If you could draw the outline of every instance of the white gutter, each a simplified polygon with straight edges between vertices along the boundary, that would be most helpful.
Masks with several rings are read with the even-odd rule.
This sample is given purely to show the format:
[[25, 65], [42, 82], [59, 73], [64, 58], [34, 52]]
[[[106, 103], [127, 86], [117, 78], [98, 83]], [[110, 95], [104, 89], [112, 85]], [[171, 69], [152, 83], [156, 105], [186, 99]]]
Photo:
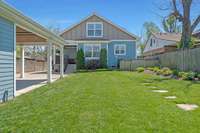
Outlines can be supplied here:
[[37, 23], [31, 19], [25, 16], [20, 12], [14, 8], [10, 6], [1, 0], [0, 1], [0, 16], [4, 17], [9, 20], [13, 22], [17, 25], [24, 28], [24, 29], [44, 38], [48, 40], [48, 41], [52, 41], [54, 43], [59, 45], [64, 46], [65, 43], [66, 45], [66, 41], [64, 39], [57, 35], [51, 32], [45, 28], [41, 25]]

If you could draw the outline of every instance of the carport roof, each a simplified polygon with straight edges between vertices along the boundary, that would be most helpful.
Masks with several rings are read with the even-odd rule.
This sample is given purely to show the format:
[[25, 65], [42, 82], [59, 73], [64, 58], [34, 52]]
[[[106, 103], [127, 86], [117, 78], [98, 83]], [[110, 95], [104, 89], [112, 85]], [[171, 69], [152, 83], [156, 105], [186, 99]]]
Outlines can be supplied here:
[[41, 25], [29, 18], [25, 16], [20, 12], [14, 8], [7, 4], [1, 0], [0, 1], [0, 16], [5, 18], [13, 22], [18, 26], [43, 38], [47, 40], [52, 42], [53, 43], [61, 46], [67, 43], [64, 39], [57, 35], [51, 32], [45, 28]]

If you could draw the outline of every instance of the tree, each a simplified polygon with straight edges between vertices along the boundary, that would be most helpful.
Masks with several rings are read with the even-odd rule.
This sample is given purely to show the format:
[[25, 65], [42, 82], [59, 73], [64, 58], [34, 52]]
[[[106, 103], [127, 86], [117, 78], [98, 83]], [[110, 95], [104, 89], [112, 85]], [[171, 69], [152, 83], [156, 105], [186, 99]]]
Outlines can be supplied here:
[[145, 45], [144, 43], [140, 42], [138, 45], [140, 52], [141, 55], [144, 53]]
[[144, 32], [145, 38], [145, 40], [149, 38], [152, 33], [156, 33], [162, 31], [160, 29], [155, 23], [151, 22], [145, 22], [143, 25]]
[[102, 50], [101, 48], [100, 55], [100, 67], [103, 68], [107, 68], [107, 51], [104, 47]]
[[85, 67], [85, 62], [83, 49], [79, 49], [77, 53], [76, 59], [77, 63], [77, 69], [84, 69]]
[[177, 20], [175, 16], [174, 15], [170, 15], [169, 17], [163, 19], [162, 23], [164, 31], [170, 33], [180, 33], [181, 31], [181, 26], [179, 25]]
[[182, 9], [178, 9], [178, 4], [177, 0], [171, 0], [172, 4], [172, 13], [171, 11], [170, 15], [174, 15], [178, 21], [179, 20], [182, 24], [182, 31], [181, 44], [181, 48], [188, 48], [190, 46], [191, 38], [193, 32], [197, 26], [200, 22], [200, 14], [199, 12], [198, 17], [195, 18], [193, 22], [191, 22], [191, 7], [193, 0], [180, 0], [179, 3], [180, 5], [181, 3]]

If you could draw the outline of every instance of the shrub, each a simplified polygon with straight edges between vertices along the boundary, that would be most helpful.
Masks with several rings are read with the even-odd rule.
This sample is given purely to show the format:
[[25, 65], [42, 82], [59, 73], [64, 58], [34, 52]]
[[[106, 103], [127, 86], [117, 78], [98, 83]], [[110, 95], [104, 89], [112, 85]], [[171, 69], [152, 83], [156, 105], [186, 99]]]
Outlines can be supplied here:
[[100, 67], [103, 68], [107, 68], [107, 51], [104, 47], [102, 50], [101, 48], [100, 55]]
[[197, 74], [197, 77], [200, 81], [200, 74]]
[[86, 69], [89, 69], [94, 70], [100, 67], [100, 65], [99, 60], [90, 60], [86, 61], [86, 66], [85, 64]]
[[173, 71], [172, 73], [172, 70], [168, 69], [170, 68], [165, 67], [163, 69], [162, 67], [161, 74], [164, 76], [168, 76], [172, 75]]
[[196, 75], [196, 73], [191, 71], [192, 72], [188, 72], [187, 75], [187, 80], [194, 80]]
[[177, 77], [179, 76], [179, 71], [177, 70], [173, 70], [173, 75]]
[[159, 68], [156, 72], [157, 75], [161, 75], [162, 74], [162, 70], [160, 69]]
[[148, 67], [147, 70], [152, 71], [155, 69], [152, 67]]
[[153, 73], [154, 72], [156, 73], [160, 71], [160, 68], [158, 67], [154, 67], [153, 69]]
[[135, 70], [138, 72], [140, 72], [138, 73], [144, 72], [145, 68], [141, 67], [139, 67]]
[[183, 72], [179, 72], [178, 75], [181, 79], [187, 80], [188, 74], [189, 73]]
[[189, 71], [191, 72], [179, 72], [179, 77], [183, 79], [184, 80], [194, 80], [197, 74], [195, 72]]
[[85, 62], [83, 49], [79, 49], [77, 53], [76, 60], [77, 65], [77, 69], [84, 69], [85, 67]]

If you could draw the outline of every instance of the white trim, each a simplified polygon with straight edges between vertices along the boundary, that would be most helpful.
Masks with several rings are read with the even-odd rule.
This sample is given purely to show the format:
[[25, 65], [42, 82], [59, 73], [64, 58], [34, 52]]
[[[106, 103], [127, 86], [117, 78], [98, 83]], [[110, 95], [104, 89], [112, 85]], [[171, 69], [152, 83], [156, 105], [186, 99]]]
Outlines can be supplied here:
[[64, 76], [64, 47], [61, 47], [60, 50], [60, 77], [63, 78]]
[[131, 42], [136, 42], [136, 40], [109, 40], [112, 41], [118, 41]]
[[[101, 45], [99, 44], [83, 44], [84, 48], [84, 56], [86, 52], [86, 46], [98, 46], [99, 48], [99, 50], [101, 50]], [[97, 60], [101, 58], [99, 57], [93, 57], [93, 47], [92, 50], [92, 57], [85, 57], [86, 60], [98, 59]], [[99, 52], [100, 52], [101, 51], [99, 51]]]
[[103, 41], [93, 40], [89, 41], [91, 40], [88, 41], [88, 40], [84, 41], [76, 41], [76, 43], [92, 43], [90, 44], [99, 43], [109, 43], [111, 41]]
[[102, 16], [95, 14], [97, 13], [93, 13], [87, 17], [83, 19], [79, 22], [73, 25], [68, 28], [66, 28], [63, 32], [62, 31], [60, 35], [61, 35], [75, 27], [88, 19], [93, 16], [96, 16], [100, 18], [110, 24], [118, 28], [129, 35], [137, 39], [138, 37], [135, 35], [131, 33], [125, 29], [120, 26], [115, 24], [109, 20], [108, 20], [103, 17], [100, 17]]
[[47, 79], [48, 83], [51, 83], [52, 81], [52, 43], [50, 42], [48, 46], [47, 57], [47, 68], [48, 66], [47, 75]]
[[108, 48], [109, 50], [108, 46], [108, 42], [106, 48], [107, 48], [107, 68], [108, 66], [108, 61], [109, 57], [108, 56], [109, 55], [108, 52], [109, 54]]
[[35, 45], [42, 46], [48, 45], [48, 42], [16, 42], [17, 45], [32, 46], [37, 46]]
[[25, 73], [24, 75], [25, 71], [24, 68], [25, 70], [25, 61], [24, 57], [25, 59], [24, 54], [24, 46], [22, 46], [21, 49], [21, 76], [20, 74], [21, 78], [24, 78], [25, 77]]
[[[120, 55], [118, 56], [122, 55], [126, 55], [126, 48], [126, 44], [115, 44], [114, 47], [114, 55], [118, 55], [116, 56]], [[124, 48], [124, 53], [122, 54], [116, 54], [116, 47], [118, 46], [123, 46], [125, 49]]]
[[[103, 31], [104, 33], [103, 28], [103, 23], [101, 22], [87, 22], [86, 25], [86, 34], [87, 38], [102, 38], [103, 36]], [[96, 30], [96, 24], [100, 24], [101, 26], [101, 35], [99, 36], [95, 36], [95, 32], [94, 32], [94, 36], [88, 36], [88, 25], [90, 24], [94, 24], [94, 31]]]
[[13, 83], [14, 81], [13, 86], [14, 91], [13, 89], [14, 94], [14, 98], [16, 95], [16, 24], [14, 24], [14, 50], [13, 48], [14, 52], [14, 61], [13, 59], [14, 63], [13, 66], [14, 64], [13, 75], [14, 79], [13, 77], [14, 80]]
[[28, 17], [25, 16], [20, 12], [6, 3], [4, 1], [0, 0], [0, 9], [1, 11], [0, 16], [1, 16], [11, 21], [16, 25], [24, 28], [24, 29], [42, 37], [52, 41], [54, 43], [61, 46], [65, 44], [66, 43], [64, 39], [57, 35], [51, 32], [45, 28], [41, 25], [37, 23]]

